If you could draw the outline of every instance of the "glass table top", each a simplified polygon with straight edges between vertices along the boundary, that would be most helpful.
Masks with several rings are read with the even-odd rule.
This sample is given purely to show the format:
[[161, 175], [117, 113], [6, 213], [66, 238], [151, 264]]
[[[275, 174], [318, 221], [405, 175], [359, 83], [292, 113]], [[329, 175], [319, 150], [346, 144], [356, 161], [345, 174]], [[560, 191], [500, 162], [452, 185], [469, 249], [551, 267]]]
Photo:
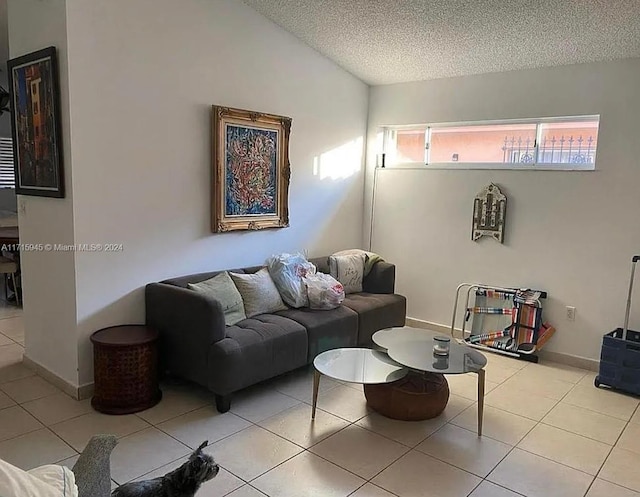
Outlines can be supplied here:
[[384, 329], [380, 330], [373, 334], [372, 339], [375, 344], [384, 349], [388, 349], [393, 344], [417, 340], [428, 339], [440, 334], [436, 332], [429, 330], [404, 326]]
[[447, 374], [458, 374], [476, 372], [484, 368], [487, 362], [486, 357], [478, 351], [464, 344], [460, 344], [452, 338], [449, 355], [445, 356], [435, 355], [433, 351], [434, 343], [433, 336], [426, 338], [400, 341], [391, 344], [387, 350], [389, 357], [398, 363], [415, 370]]
[[405, 376], [409, 372], [406, 368], [394, 361], [384, 352], [361, 348], [345, 348], [330, 350], [319, 354], [314, 360], [314, 368], [324, 375], [343, 381], [365, 384], [376, 384], [393, 382]]

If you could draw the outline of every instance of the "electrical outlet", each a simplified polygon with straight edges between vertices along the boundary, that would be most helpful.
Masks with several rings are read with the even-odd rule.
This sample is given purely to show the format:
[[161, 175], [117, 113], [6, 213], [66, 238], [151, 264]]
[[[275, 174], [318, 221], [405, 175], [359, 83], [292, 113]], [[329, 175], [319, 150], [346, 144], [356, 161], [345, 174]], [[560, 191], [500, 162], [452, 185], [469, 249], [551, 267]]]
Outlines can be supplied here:
[[575, 321], [576, 313], [576, 308], [572, 306], [567, 306], [566, 309], [566, 319], [570, 321]]

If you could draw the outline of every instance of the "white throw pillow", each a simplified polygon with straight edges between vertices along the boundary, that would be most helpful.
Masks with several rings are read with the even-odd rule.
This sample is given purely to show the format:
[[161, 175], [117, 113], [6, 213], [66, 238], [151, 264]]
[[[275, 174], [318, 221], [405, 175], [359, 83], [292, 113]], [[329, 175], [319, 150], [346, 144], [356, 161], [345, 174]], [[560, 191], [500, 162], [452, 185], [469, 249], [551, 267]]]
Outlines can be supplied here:
[[363, 288], [363, 284], [365, 257], [364, 254], [352, 254], [348, 255], [333, 255], [329, 257], [330, 274], [340, 282], [343, 286], [346, 294], [362, 292]]
[[287, 309], [267, 269], [266, 267], [253, 274], [243, 274], [229, 273], [242, 297], [247, 318], [261, 314], [270, 313]]
[[0, 496], [5, 497], [77, 497], [78, 493], [73, 472], [64, 466], [56, 465], [48, 465], [33, 469], [27, 472], [0, 459]]

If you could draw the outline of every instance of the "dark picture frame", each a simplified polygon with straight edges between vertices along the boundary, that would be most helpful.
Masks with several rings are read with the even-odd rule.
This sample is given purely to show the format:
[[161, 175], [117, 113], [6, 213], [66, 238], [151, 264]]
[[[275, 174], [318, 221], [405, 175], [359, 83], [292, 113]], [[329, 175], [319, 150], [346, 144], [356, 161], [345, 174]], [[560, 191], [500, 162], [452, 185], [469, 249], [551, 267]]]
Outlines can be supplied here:
[[211, 230], [215, 233], [239, 230], [258, 230], [268, 228], [281, 228], [289, 226], [288, 194], [290, 177], [289, 140], [292, 119], [288, 117], [213, 105], [212, 110], [212, 141]]
[[62, 198], [65, 196], [64, 185], [59, 77], [56, 47], [53, 46], [12, 59], [7, 62], [9, 87], [11, 98], [11, 121], [13, 137], [15, 180], [16, 194]]

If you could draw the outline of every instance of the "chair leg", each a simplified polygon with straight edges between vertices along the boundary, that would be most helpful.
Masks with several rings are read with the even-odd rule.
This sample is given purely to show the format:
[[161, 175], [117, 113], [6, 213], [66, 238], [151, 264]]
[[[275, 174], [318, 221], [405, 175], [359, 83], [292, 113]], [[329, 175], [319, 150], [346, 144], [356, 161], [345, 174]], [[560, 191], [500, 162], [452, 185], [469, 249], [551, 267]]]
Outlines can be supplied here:
[[11, 278], [13, 283], [15, 298], [16, 296], [16, 302], [17, 306], [20, 306], [21, 304], [18, 290], [16, 282], [15, 273], [11, 273]]

